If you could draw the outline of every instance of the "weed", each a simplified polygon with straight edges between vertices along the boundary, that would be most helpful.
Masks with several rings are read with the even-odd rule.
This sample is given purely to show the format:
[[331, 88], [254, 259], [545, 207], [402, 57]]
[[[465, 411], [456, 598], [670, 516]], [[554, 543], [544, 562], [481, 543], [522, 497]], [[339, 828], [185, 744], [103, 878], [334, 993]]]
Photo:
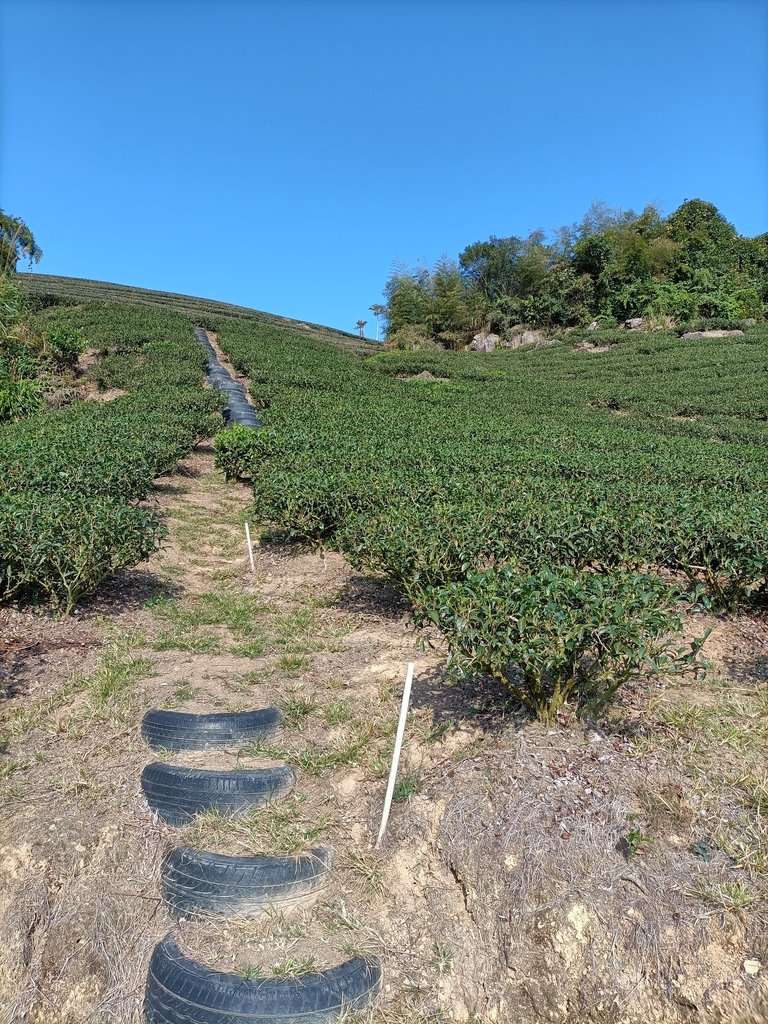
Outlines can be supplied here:
[[274, 964], [272, 968], [273, 975], [276, 977], [291, 977], [314, 971], [316, 970], [316, 962], [314, 957], [308, 956], [298, 958], [288, 957]]
[[264, 673], [257, 671], [252, 671], [243, 674], [238, 677], [241, 682], [250, 686], [263, 684], [265, 681], [265, 677]]
[[351, 713], [349, 705], [342, 701], [332, 701], [324, 710], [323, 715], [327, 723], [332, 726], [342, 724], [350, 719]]
[[377, 751], [373, 753], [368, 762], [368, 771], [373, 778], [382, 779], [388, 776], [390, 768], [390, 757], [384, 752]]
[[379, 860], [371, 854], [363, 852], [352, 852], [341, 865], [356, 873], [362, 878], [364, 891], [369, 895], [378, 895], [382, 893], [384, 888], [381, 866]]
[[280, 709], [282, 713], [284, 725], [290, 726], [296, 728], [301, 729], [305, 719], [317, 709], [317, 705], [311, 698], [291, 695], [280, 703]]
[[444, 946], [438, 942], [433, 943], [433, 955], [430, 961], [430, 965], [438, 974], [441, 977], [445, 976], [450, 973], [453, 965], [453, 954]]
[[315, 915], [313, 910], [297, 912], [287, 915], [283, 911], [273, 908], [267, 908], [266, 916], [270, 924], [270, 941], [276, 944], [301, 938], [307, 934]]
[[301, 609], [286, 614], [278, 618], [275, 624], [275, 642], [285, 647], [286, 652], [293, 653], [308, 653], [318, 649], [317, 644], [312, 638], [316, 631], [316, 622], [314, 613], [310, 610]]
[[403, 802], [407, 800], [412, 796], [418, 794], [420, 787], [420, 780], [417, 774], [413, 773], [408, 773], [402, 777], [395, 787], [393, 796], [394, 802]]
[[229, 649], [232, 654], [238, 657], [249, 659], [254, 659], [262, 656], [266, 645], [264, 640], [253, 640], [248, 642], [231, 646]]
[[101, 708], [125, 695], [136, 681], [149, 673], [154, 665], [150, 660], [129, 655], [118, 647], [106, 649], [94, 674], [89, 677], [89, 687], [95, 707]]
[[14, 774], [19, 771], [23, 770], [28, 767], [28, 765], [20, 761], [7, 760], [0, 764], [0, 780], [7, 780]]
[[243, 964], [236, 968], [235, 973], [244, 980], [248, 981], [253, 980], [257, 980], [261, 975], [261, 970], [258, 966], [249, 964]]
[[174, 687], [173, 696], [175, 703], [181, 703], [191, 698], [196, 692], [188, 680], [180, 680]]
[[330, 829], [331, 820], [329, 815], [308, 815], [305, 809], [306, 798], [298, 794], [292, 794], [283, 800], [255, 810], [236, 820], [215, 810], [196, 816], [187, 833], [189, 845], [204, 846], [208, 843], [226, 843], [227, 848], [238, 847], [252, 855], [267, 854], [288, 854], [302, 851]]
[[324, 681], [321, 685], [330, 690], [336, 690], [343, 689], [347, 684], [342, 680], [336, 677], [332, 677]]
[[219, 638], [211, 634], [202, 634], [195, 632], [190, 633], [178, 628], [171, 631], [160, 631], [152, 642], [152, 648], [157, 651], [176, 650], [200, 654], [215, 654], [221, 651], [221, 643]]
[[618, 847], [620, 851], [628, 860], [636, 856], [642, 856], [647, 850], [653, 841], [651, 837], [644, 833], [641, 829], [633, 827], [619, 839]]
[[481, 738], [472, 741], [466, 745], [453, 752], [450, 759], [455, 763], [461, 763], [479, 756], [484, 752], [486, 746], [485, 741]]
[[310, 659], [304, 655], [288, 654], [283, 654], [277, 660], [277, 666], [280, 671], [289, 676], [300, 674], [308, 668], [310, 664]]
[[262, 631], [258, 621], [265, 610], [264, 604], [256, 597], [230, 590], [222, 590], [204, 594], [181, 601], [167, 599], [156, 602], [152, 609], [155, 614], [169, 622], [180, 631], [194, 631], [203, 626], [225, 626], [235, 636], [242, 639], [250, 639], [261, 635]]
[[734, 881], [717, 883], [700, 880], [695, 887], [684, 890], [684, 894], [691, 898], [696, 898], [710, 904], [718, 910], [728, 912], [737, 912], [747, 910], [755, 907], [762, 901], [762, 897], [754, 891], [743, 881]]

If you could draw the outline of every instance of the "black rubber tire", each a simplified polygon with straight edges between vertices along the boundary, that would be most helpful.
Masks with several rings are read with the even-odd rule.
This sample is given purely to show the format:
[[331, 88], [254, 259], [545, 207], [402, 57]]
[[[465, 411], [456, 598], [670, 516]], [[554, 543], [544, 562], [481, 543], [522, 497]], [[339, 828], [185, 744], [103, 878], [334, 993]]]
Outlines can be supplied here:
[[381, 987], [381, 967], [377, 961], [368, 962], [360, 958], [352, 959], [332, 969], [291, 978], [272, 978], [247, 980], [240, 976], [211, 970], [185, 957], [172, 937], [168, 936], [157, 945], [150, 960], [145, 999], [145, 1013], [149, 1024], [329, 1024], [336, 1021], [342, 1010], [363, 1009], [374, 1001]]
[[284, 764], [269, 768], [228, 772], [212, 770], [187, 769], [160, 762], [154, 762], [146, 765], [141, 778], [141, 785], [150, 807], [166, 822], [173, 825], [184, 825], [198, 813], [214, 808], [227, 815], [235, 817], [287, 794], [295, 784], [295, 771], [292, 766]]
[[161, 867], [162, 892], [173, 916], [229, 915], [255, 916], [268, 907], [286, 908], [296, 902], [320, 893], [329, 884], [332, 853], [328, 848], [317, 848], [298, 856], [225, 856], [184, 847], [172, 849], [165, 857]]
[[281, 720], [281, 713], [275, 706], [246, 712], [203, 714], [199, 715], [180, 712], [153, 709], [146, 713], [142, 722], [141, 731], [142, 736], [152, 749], [187, 750], [239, 746], [269, 738], [276, 732]]

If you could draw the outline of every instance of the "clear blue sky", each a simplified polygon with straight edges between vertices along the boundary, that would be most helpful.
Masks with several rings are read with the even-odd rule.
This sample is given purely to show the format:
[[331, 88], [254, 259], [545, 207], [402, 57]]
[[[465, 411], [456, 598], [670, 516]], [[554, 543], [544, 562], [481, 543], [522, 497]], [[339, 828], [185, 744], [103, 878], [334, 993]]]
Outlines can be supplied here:
[[429, 263], [488, 236], [518, 234], [574, 222], [595, 198], [626, 209], [657, 202], [668, 214], [687, 197], [711, 200], [743, 235], [768, 231], [768, 1], [752, 0], [313, 0], [0, 0], [0, 207], [28, 221], [45, 253], [39, 272], [92, 278], [211, 297], [352, 330], [357, 317], [369, 320], [394, 260]]

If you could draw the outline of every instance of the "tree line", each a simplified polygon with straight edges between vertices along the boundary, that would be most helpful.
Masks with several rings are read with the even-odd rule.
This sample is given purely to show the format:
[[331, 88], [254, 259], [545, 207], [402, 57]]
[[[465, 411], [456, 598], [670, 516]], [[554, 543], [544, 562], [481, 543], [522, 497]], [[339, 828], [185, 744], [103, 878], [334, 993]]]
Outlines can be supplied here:
[[524, 237], [494, 237], [468, 245], [456, 259], [442, 257], [432, 268], [395, 265], [385, 287], [388, 342], [397, 347], [463, 347], [479, 330], [493, 331], [503, 337], [522, 325], [551, 330], [585, 326], [594, 321], [607, 329], [633, 317], [645, 317], [652, 326], [670, 327], [676, 323], [704, 320], [763, 319], [768, 305], [768, 232], [753, 238], [740, 236], [713, 204], [693, 198], [665, 218], [653, 204], [641, 212], [614, 210], [601, 202], [594, 203], [579, 223], [558, 229], [550, 240], [541, 229]]

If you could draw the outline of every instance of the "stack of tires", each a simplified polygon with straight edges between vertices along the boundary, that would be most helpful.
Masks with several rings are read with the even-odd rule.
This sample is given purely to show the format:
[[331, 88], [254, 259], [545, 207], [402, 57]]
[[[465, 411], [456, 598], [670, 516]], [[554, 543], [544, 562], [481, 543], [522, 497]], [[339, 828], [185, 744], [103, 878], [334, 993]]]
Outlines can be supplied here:
[[[382, 982], [380, 964], [355, 957], [332, 969], [286, 978], [250, 979], [210, 969], [186, 957], [171, 933], [156, 946], [150, 962], [144, 1008], [149, 1024], [329, 1024], [346, 1011], [365, 1008], [374, 1000]], [[174, 918], [254, 917], [272, 906], [285, 911], [321, 892], [329, 884], [332, 855], [328, 848], [315, 848], [296, 856], [228, 856], [183, 846], [170, 849], [161, 865], [161, 884], [164, 901]], [[142, 775], [142, 788], [151, 808], [166, 822], [179, 827], [209, 808], [234, 817], [288, 794], [295, 784], [296, 770], [288, 764], [253, 770], [224, 771], [189, 769], [159, 761], [148, 764]], [[274, 707], [246, 712], [199, 715], [152, 709], [142, 722], [142, 736], [153, 749], [176, 751], [240, 747], [270, 738], [280, 725], [280, 712]]]

